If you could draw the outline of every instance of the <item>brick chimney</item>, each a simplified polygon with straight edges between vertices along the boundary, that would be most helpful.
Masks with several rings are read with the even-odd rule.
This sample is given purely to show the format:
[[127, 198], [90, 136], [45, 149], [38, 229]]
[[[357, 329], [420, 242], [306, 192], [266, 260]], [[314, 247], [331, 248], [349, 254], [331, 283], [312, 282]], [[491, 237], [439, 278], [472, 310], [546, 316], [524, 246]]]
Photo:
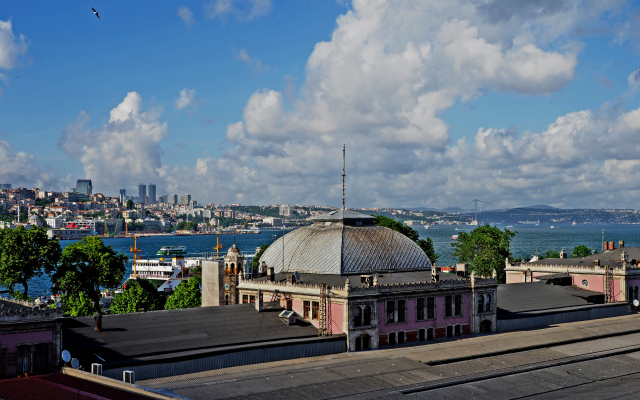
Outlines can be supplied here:
[[624, 245], [626, 243], [622, 240], [620, 240], [619, 243], [619, 248], [624, 248]]

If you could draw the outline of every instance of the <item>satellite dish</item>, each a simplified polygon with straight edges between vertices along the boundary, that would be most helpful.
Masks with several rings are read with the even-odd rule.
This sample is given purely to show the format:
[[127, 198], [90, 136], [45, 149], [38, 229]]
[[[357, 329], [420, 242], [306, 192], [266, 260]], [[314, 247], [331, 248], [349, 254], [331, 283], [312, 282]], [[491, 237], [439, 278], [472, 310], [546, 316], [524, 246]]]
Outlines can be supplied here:
[[71, 356], [69, 352], [66, 350], [65, 349], [62, 353], [62, 358], [64, 362], [69, 362], [71, 360]]
[[633, 305], [636, 307], [638, 307], [640, 304], [640, 303], [637, 299], [633, 301]]
[[79, 363], [78, 359], [74, 358], [73, 358], [71, 362], [72, 368], [77, 369], [79, 368]]
[[296, 271], [295, 273], [295, 277], [296, 281], [300, 281], [301, 279], [299, 272]]

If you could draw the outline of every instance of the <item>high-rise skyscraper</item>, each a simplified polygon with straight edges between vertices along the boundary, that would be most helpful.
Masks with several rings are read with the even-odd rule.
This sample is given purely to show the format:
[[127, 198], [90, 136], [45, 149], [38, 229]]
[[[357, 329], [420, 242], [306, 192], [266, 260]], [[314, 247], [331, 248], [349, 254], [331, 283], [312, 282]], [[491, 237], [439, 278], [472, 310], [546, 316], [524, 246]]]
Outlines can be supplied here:
[[146, 185], [142, 184], [139, 184], [139, 196], [138, 194], [139, 202], [141, 203], [145, 203], [145, 199], [147, 195], [146, 186]]
[[77, 193], [81, 193], [89, 195], [93, 194], [92, 193], [92, 181], [88, 179], [79, 179], [77, 180], [76, 191]]
[[180, 204], [183, 205], [189, 205], [189, 204], [191, 200], [191, 195], [189, 194], [183, 194], [185, 195], [180, 195]]
[[13, 189], [12, 188], [12, 185], [10, 184], [1, 184], [0, 189], [9, 190]]
[[156, 202], [156, 185], [152, 183], [151, 182], [148, 186], [148, 196], [149, 204], [152, 204]]
[[169, 204], [174, 205], [178, 204], [178, 196], [175, 194], [171, 194], [169, 197]]
[[120, 202], [124, 204], [126, 200], [126, 189], [120, 189]]

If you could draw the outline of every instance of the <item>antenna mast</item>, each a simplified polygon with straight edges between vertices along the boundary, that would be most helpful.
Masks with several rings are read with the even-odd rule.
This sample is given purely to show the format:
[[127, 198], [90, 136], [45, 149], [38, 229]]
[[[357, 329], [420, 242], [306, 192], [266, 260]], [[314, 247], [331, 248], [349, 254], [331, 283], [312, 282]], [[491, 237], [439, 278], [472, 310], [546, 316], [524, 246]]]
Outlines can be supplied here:
[[346, 177], [345, 170], [345, 153], [346, 147], [344, 143], [343, 145], [343, 165], [342, 184], [342, 207], [344, 211], [345, 207], [345, 175]]

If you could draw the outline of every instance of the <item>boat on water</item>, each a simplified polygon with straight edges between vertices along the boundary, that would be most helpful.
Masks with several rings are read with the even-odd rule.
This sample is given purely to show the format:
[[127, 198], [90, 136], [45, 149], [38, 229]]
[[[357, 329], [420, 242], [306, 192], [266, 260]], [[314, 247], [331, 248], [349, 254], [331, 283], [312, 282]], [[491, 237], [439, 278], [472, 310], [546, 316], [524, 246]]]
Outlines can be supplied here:
[[236, 232], [239, 234], [261, 234], [261, 232], [259, 229], [255, 228], [250, 228], [246, 229], [241, 229]]
[[507, 228], [513, 228], [513, 225], [509, 225], [507, 226], [505, 227]]
[[171, 256], [174, 255], [186, 255], [187, 253], [186, 246], [162, 246], [159, 251], [158, 249], [157, 255]]
[[572, 225], [576, 225], [575, 219], [572, 223]]
[[138, 259], [134, 260], [133, 268], [134, 272], [129, 277], [115, 292], [120, 293], [125, 289], [128, 282], [133, 279], [147, 279], [160, 292], [172, 293], [181, 282], [189, 279], [194, 276], [193, 272], [193, 268], [201, 265], [201, 260], [193, 258], [185, 259], [184, 257], [176, 256], [169, 260], [164, 258], [154, 259]]
[[451, 240], [453, 241], [458, 240], [459, 236], [456, 234], [457, 235], [452, 235]]

